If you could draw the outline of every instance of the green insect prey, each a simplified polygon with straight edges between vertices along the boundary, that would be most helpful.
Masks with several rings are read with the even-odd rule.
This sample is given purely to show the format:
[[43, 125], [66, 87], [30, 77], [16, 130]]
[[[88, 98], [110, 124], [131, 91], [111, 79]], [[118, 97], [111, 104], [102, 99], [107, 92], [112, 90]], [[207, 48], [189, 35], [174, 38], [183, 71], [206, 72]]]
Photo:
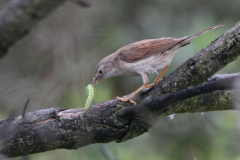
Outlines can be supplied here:
[[94, 92], [94, 88], [92, 84], [89, 84], [86, 88], [87, 93], [88, 97], [85, 103], [84, 111], [85, 109], [85, 111], [89, 110], [89, 109], [91, 106], [93, 99], [95, 90]]

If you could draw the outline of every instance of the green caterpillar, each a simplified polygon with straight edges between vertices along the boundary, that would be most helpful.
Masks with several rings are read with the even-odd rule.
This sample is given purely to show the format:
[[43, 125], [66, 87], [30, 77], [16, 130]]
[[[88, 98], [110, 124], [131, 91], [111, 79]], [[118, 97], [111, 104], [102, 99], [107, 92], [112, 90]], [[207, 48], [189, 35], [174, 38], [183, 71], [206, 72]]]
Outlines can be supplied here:
[[94, 92], [94, 88], [92, 84], [89, 84], [86, 88], [87, 93], [88, 97], [85, 103], [84, 111], [85, 109], [85, 111], [89, 110], [89, 109], [91, 106], [93, 99], [95, 90]]

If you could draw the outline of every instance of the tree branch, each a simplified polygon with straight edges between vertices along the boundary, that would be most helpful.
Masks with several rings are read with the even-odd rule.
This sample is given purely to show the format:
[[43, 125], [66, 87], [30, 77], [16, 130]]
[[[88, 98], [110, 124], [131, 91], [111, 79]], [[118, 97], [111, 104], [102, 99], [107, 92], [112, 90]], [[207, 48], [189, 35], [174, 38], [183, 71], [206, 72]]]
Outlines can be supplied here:
[[[180, 101], [195, 96], [217, 90], [233, 89], [234, 88], [230, 85], [226, 85], [226, 81], [230, 84], [234, 81], [239, 80], [240, 76], [236, 75], [237, 76], [227, 77], [210, 81], [202, 85], [191, 87], [175, 93], [170, 94], [148, 102], [142, 103], [136, 106], [125, 107], [119, 105], [118, 101], [110, 101], [93, 106], [87, 113], [82, 108], [67, 110], [54, 109], [54, 108], [42, 110], [26, 114], [25, 118], [17, 117], [0, 121], [0, 153], [4, 154], [10, 157], [20, 156], [60, 148], [73, 149], [95, 143], [104, 143], [112, 141], [124, 141], [139, 135], [147, 131], [149, 127], [153, 124], [153, 119], [160, 116], [165, 116], [174, 113], [187, 112], [206, 111], [224, 109], [232, 109], [232, 105], [234, 97], [233, 91], [226, 91], [213, 94], [225, 94], [227, 93], [230, 104], [226, 107], [220, 108], [215, 105], [207, 107], [195, 108], [191, 103], [189, 109], [184, 106], [175, 106], [173, 105]], [[239, 97], [240, 93], [236, 92]]]
[[73, 2], [74, 2], [79, 5], [83, 7], [90, 7], [91, 5], [88, 1], [84, 0], [69, 0]]
[[[235, 87], [234, 84], [235, 82], [240, 81], [240, 73], [232, 75], [230, 74], [227, 76], [219, 76], [225, 78], [212, 78], [209, 82], [196, 86], [191, 86], [181, 91], [176, 92], [168, 94], [168, 95], [146, 102], [140, 104], [136, 106], [133, 106], [127, 107], [122, 110], [121, 117], [123, 118], [132, 117], [141, 119], [143, 121], [146, 117], [145, 113], [146, 111], [150, 111], [149, 115], [153, 113], [157, 116], [162, 115], [164, 112], [164, 115], [169, 115], [171, 114], [181, 112], [179, 113], [189, 112], [193, 109], [189, 108], [177, 108], [178, 112], [174, 111], [173, 113], [173, 108], [168, 105], [173, 105], [180, 101], [196, 96], [214, 91], [221, 90], [227, 90], [240, 89], [240, 86], [236, 85]], [[211, 106], [210, 108], [205, 108], [204, 111], [210, 111], [212, 110]], [[150, 121], [148, 120], [147, 119], [146, 123]], [[216, 109], [220, 110], [220, 107]], [[197, 112], [194, 109], [193, 112]]]
[[[23, 118], [21, 116], [0, 121], [0, 153], [13, 157], [46, 151], [60, 148], [73, 149], [96, 143], [104, 143], [114, 141], [124, 141], [137, 136], [147, 131], [152, 126], [154, 118], [176, 113], [205, 111], [225, 109], [233, 109], [233, 100], [240, 95], [238, 91], [226, 91], [222, 89], [232, 89], [232, 86], [226, 85], [222, 82], [230, 82], [239, 77], [238, 75], [232, 76], [227, 76], [224, 78], [214, 78], [207, 83], [203, 84], [210, 77], [220, 69], [238, 57], [240, 53], [240, 46], [239, 42], [240, 36], [240, 21], [231, 29], [221, 36], [200, 52], [181, 66], [157, 85], [151, 89], [136, 96], [137, 106], [133, 106], [129, 103], [125, 103], [114, 100], [95, 105], [87, 112], [80, 108], [68, 110], [64, 110], [52, 108], [29, 113]], [[207, 95], [199, 95], [203, 93], [211, 94], [216, 100], [209, 102], [213, 104], [208, 106], [205, 105], [199, 108], [195, 107], [198, 102], [189, 100], [189, 97], [193, 97], [195, 101]], [[216, 107], [215, 102], [220, 105]], [[193, 85], [197, 87], [188, 87]], [[223, 91], [215, 91], [220, 89]], [[188, 104], [187, 108], [184, 104]]]
[[[35, 1], [31, 0], [12, 0], [0, 13], [0, 58], [2, 58], [15, 43], [28, 34], [35, 25], [40, 21], [51, 13], [58, 7], [63, 4], [66, 0], [39, 0]], [[80, 5], [86, 7], [90, 6], [90, 4], [84, 0], [70, 0]]]
[[239, 91], [233, 90], [220, 90], [216, 91], [215, 91], [204, 94], [197, 96], [181, 101], [174, 105], [171, 105], [172, 111], [170, 112], [174, 113], [178, 113], [195, 112], [203, 112], [221, 110], [230, 110], [234, 109], [234, 104], [239, 96]]

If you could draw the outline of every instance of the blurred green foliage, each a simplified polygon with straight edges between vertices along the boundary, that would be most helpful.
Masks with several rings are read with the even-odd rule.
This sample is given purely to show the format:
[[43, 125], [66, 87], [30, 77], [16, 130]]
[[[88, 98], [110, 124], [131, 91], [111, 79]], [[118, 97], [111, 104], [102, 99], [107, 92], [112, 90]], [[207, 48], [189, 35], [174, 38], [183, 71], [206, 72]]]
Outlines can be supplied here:
[[[179, 1], [173, 0], [145, 0], [123, 0], [119, 1], [101, 0], [89, 0], [93, 5], [89, 8], [82, 8], [71, 2], [66, 3], [36, 26], [30, 34], [13, 47], [9, 54], [0, 61], [0, 119], [6, 118], [10, 115], [20, 115], [26, 100], [30, 98], [28, 112], [51, 107], [62, 108], [76, 108], [83, 105], [86, 98], [85, 87], [92, 81], [94, 68], [101, 59], [127, 44], [144, 39], [164, 37], [181, 37], [193, 34], [223, 22], [228, 22], [225, 26], [201, 36], [190, 45], [181, 49], [174, 58], [171, 65], [165, 74], [166, 76], [232, 26], [240, 20], [240, 0], [200, 0], [183, 0]], [[161, 119], [148, 133], [123, 143], [110, 143], [108, 146], [113, 155], [121, 160], [135, 159], [144, 160], [164, 160], [168, 159], [175, 160], [194, 160], [193, 152], [197, 159], [212, 160], [240, 159], [239, 114], [235, 111], [218, 111], [220, 112], [181, 114], [177, 114], [172, 121], [167, 117]], [[100, 82], [96, 87], [95, 103], [113, 99], [117, 96], [128, 94], [137, 89], [142, 83], [141, 77], [114, 77]], [[57, 150], [28, 156], [28, 160], [50, 160], [54, 159], [63, 160], [81, 160], [93, 159], [104, 160], [98, 144], [72, 151], [68, 150]], [[223, 69], [218, 73], [239, 72], [240, 65], [239, 59]], [[0, 2], [0, 9], [4, 7], [8, 1], [4, 0]], [[150, 81], [154, 80], [157, 75], [150, 75]], [[20, 156], [17, 160], [23, 160]]]

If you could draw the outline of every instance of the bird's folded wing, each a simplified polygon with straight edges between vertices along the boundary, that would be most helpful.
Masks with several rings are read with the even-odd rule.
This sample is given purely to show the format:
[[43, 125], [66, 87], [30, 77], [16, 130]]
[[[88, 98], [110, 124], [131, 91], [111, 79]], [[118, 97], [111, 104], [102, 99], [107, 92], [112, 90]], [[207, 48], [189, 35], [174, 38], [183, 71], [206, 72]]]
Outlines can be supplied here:
[[167, 50], [172, 48], [182, 41], [184, 41], [185, 38], [178, 38], [180, 39], [174, 38], [162, 38], [158, 39], [151, 39], [139, 41], [128, 45], [120, 49], [119, 48], [119, 53], [118, 58], [123, 61], [128, 63], [132, 63], [154, 55], [156, 54], [160, 54]]

